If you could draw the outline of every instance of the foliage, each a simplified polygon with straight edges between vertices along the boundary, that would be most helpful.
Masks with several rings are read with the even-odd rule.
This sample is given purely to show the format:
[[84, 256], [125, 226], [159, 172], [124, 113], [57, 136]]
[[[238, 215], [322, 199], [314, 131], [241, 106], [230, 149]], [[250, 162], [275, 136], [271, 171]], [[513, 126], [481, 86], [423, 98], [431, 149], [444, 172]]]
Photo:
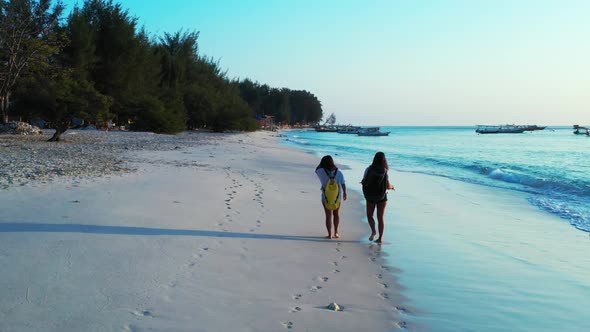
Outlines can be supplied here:
[[88, 81], [80, 79], [74, 79], [69, 71], [63, 71], [50, 77], [39, 75], [22, 80], [16, 94], [17, 98], [16, 109], [34, 110], [34, 114], [41, 116], [48, 120], [48, 127], [56, 129], [56, 134], [49, 140], [60, 141], [60, 135], [68, 129], [72, 118], [77, 117], [84, 118], [96, 123], [108, 120], [112, 114], [108, 113], [113, 100], [109, 97], [101, 94]]
[[49, 66], [50, 57], [60, 51], [60, 47], [66, 42], [58, 28], [59, 20], [63, 10], [63, 5], [59, 2], [51, 9], [51, 0], [15, 0], [7, 1], [1, 0], [0, 5], [0, 105], [3, 121], [7, 123], [8, 109], [11, 95], [14, 91], [19, 78], [37, 70], [42, 70]]
[[59, 2], [50, 10], [51, 0], [0, 0], [2, 20], [0, 24], [0, 61], [8, 64], [9, 28], [23, 20], [44, 33], [28, 33], [27, 51], [36, 50], [28, 59], [20, 74], [12, 77], [14, 83], [10, 91], [15, 93], [15, 111], [30, 120], [38, 116], [48, 121], [59, 131], [67, 130], [72, 116], [81, 117], [99, 127], [110, 121], [129, 126], [134, 130], [147, 130], [159, 133], [175, 133], [188, 129], [205, 128], [220, 132], [230, 130], [258, 130], [256, 116], [272, 115], [278, 123], [290, 124], [318, 122], [322, 117], [321, 102], [312, 94], [304, 90], [277, 89], [249, 80], [230, 80], [218, 60], [199, 54], [198, 43], [199, 31], [180, 31], [173, 33], [164, 33], [160, 38], [150, 38], [148, 33], [137, 25], [137, 19], [119, 4], [111, 0], [87, 0], [80, 6], [75, 7], [64, 22], [60, 24], [63, 7]]
[[241, 96], [254, 112], [258, 116], [270, 115], [274, 117], [276, 122], [290, 124], [288, 125], [317, 123], [322, 117], [323, 112], [320, 101], [310, 92], [303, 90], [292, 90], [285, 88], [279, 89], [271, 88], [267, 85], [253, 82], [248, 79], [241, 81], [235, 82], [239, 88]]

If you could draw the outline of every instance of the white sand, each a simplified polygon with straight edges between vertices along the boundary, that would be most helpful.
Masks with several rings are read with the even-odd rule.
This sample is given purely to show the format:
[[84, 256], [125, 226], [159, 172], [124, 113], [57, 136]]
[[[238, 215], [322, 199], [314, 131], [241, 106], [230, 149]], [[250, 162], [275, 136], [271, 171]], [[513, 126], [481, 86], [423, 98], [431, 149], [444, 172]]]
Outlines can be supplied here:
[[[318, 158], [279, 145], [272, 133], [228, 135], [218, 143], [165, 152], [135, 152], [140, 172], [88, 182], [56, 182], [35, 188], [22, 187], [0, 192], [0, 331], [280, 331], [287, 328], [296, 331], [388, 331], [402, 326], [399, 310], [403, 305], [395, 283], [380, 259], [380, 247], [361, 241], [369, 234], [367, 225], [363, 224], [360, 197], [351, 193], [342, 210], [341, 240], [326, 240], [318, 181], [313, 173]], [[333, 301], [344, 310], [338, 313], [324, 308]]]

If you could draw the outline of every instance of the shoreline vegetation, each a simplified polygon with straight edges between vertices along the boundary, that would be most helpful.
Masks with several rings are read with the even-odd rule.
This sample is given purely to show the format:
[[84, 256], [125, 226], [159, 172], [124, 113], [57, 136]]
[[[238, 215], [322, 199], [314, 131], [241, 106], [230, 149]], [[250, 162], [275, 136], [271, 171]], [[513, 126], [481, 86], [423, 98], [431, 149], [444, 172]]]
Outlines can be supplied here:
[[64, 4], [48, 0], [12, 0], [0, 2], [0, 58], [11, 61], [0, 61], [0, 105], [3, 124], [14, 119], [56, 130], [50, 141], [59, 141], [62, 134], [71, 127], [91, 124], [98, 128], [123, 128], [132, 130], [171, 134], [193, 129], [204, 128], [218, 132], [230, 130], [251, 131], [263, 127], [306, 125], [319, 122], [323, 115], [321, 101], [309, 91], [274, 87], [251, 80], [230, 78], [222, 67], [220, 61], [204, 55], [198, 47], [199, 32], [182, 30], [172, 33], [165, 32], [159, 36], [150, 35], [146, 28], [138, 26], [138, 18], [113, 0], [87, 0], [66, 14]]

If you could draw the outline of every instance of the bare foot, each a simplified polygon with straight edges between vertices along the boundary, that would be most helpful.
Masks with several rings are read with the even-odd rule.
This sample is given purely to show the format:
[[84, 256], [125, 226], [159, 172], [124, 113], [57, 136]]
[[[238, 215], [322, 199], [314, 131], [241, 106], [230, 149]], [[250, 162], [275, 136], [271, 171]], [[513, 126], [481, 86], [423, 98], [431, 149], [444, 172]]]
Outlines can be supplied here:
[[330, 234], [324, 238], [329, 239], [333, 238], [332, 237], [332, 235]]
[[380, 238], [379, 238], [373, 242], [381, 244], [382, 243], [382, 239]]
[[341, 238], [340, 237], [340, 236], [337, 232], [335, 235], [336, 240], [337, 239]]
[[373, 241], [376, 235], [376, 232], [373, 232], [371, 236], [369, 237], [369, 241]]

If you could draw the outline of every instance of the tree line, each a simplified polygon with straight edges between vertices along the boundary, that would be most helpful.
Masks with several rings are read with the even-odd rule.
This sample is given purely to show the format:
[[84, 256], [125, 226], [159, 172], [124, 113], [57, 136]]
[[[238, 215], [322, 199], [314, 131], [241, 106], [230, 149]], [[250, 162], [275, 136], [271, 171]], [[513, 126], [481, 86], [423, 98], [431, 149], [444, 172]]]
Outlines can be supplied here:
[[198, 48], [199, 31], [180, 31], [152, 38], [145, 29], [138, 27], [137, 19], [119, 4], [109, 0], [86, 0], [81, 7], [76, 6], [64, 20], [64, 4], [47, 0], [0, 0], [0, 107], [4, 123], [8, 122], [8, 115], [17, 115], [28, 121], [38, 118], [46, 120], [56, 132], [51, 140], [59, 140], [61, 134], [71, 126], [71, 118], [77, 117], [100, 126], [111, 121], [115, 123], [129, 125], [130, 129], [163, 133], [176, 133], [187, 129], [206, 128], [216, 131], [257, 129], [256, 117], [273, 116], [275, 121], [283, 124], [316, 123], [323, 117], [319, 99], [308, 91], [272, 88], [249, 79], [230, 79], [215, 59], [202, 55]]

